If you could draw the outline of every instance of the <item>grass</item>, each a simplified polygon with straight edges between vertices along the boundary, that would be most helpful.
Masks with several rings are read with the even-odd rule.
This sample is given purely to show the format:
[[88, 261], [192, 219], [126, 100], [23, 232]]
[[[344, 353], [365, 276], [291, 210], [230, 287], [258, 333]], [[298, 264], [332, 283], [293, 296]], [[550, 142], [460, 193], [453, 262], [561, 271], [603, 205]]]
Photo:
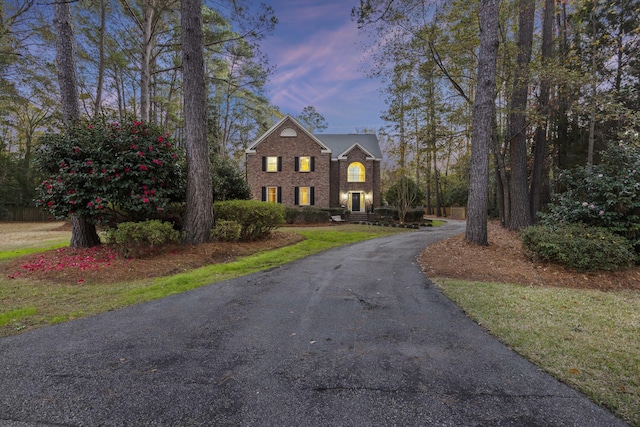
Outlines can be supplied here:
[[[0, 300], [2, 304], [0, 311], [0, 337], [14, 335], [29, 329], [62, 322], [124, 307], [130, 305], [163, 297], [221, 281], [268, 269], [332, 248], [382, 236], [408, 231], [404, 229], [358, 225], [345, 225], [337, 227], [320, 227], [298, 228], [288, 230], [304, 235], [306, 239], [294, 245], [241, 258], [233, 262], [222, 264], [214, 264], [171, 276], [125, 283], [109, 284], [49, 284], [29, 281], [21, 278], [15, 279], [0, 278]], [[0, 252], [1, 257], [7, 252]]]
[[605, 406], [632, 425], [640, 426], [640, 292], [627, 291], [619, 292], [557, 288], [527, 287], [519, 285], [471, 282], [437, 278], [437, 283], [446, 295], [457, 304], [473, 319], [486, 328], [511, 348], [562, 381], [583, 392], [595, 402]]
[[3, 251], [0, 252], [0, 262], [5, 261], [34, 253], [36, 253], [59, 248], [69, 246], [70, 240], [68, 239], [60, 239], [55, 241], [54, 241], [48, 246], [37, 246], [25, 248]]

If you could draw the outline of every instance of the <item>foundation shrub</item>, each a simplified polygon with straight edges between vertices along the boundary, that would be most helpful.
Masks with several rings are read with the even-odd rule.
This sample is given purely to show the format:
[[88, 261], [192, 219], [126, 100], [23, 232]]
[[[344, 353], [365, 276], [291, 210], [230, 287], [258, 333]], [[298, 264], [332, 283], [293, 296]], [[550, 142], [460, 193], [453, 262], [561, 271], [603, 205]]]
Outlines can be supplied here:
[[269, 232], [285, 223], [285, 207], [280, 204], [271, 203], [252, 200], [233, 200], [229, 201], [217, 202], [214, 205], [214, 213], [216, 222], [220, 220], [234, 221], [241, 226], [240, 241], [252, 241], [266, 236]]

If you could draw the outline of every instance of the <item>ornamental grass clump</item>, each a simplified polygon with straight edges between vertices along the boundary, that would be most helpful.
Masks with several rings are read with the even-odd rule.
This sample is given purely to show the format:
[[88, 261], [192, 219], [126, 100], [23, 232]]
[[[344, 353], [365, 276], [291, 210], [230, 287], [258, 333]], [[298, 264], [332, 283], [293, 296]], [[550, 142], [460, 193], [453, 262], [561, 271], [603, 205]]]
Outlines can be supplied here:
[[638, 260], [631, 243], [627, 239], [602, 228], [593, 227], [577, 223], [579, 224], [563, 224], [555, 226], [533, 226], [525, 228], [519, 233], [519, 237], [522, 241], [525, 254], [535, 261], [556, 263], [577, 271], [616, 270], [626, 268]]

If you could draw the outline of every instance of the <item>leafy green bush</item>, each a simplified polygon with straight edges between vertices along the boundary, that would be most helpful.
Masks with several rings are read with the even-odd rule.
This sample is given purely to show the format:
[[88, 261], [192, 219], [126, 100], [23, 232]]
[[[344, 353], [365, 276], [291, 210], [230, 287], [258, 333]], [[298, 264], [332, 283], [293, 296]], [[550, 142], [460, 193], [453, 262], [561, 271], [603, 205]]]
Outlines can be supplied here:
[[241, 231], [240, 240], [245, 241], [255, 240], [263, 237], [271, 231], [285, 223], [285, 207], [280, 204], [271, 203], [252, 200], [232, 200], [228, 201], [218, 202], [214, 204], [214, 213], [216, 221], [221, 220], [236, 221], [241, 227]]
[[215, 156], [212, 156], [211, 171], [212, 177], [212, 185], [214, 201], [235, 200], [247, 200], [251, 198], [251, 193], [247, 182], [237, 163], [229, 157], [216, 154]]
[[116, 223], [124, 220], [137, 221], [152, 218], [166, 218], [169, 204], [184, 199], [184, 181], [176, 146], [168, 135], [152, 125], [131, 119], [121, 123], [99, 119], [92, 121], [79, 121], [64, 134], [46, 134], [39, 141], [40, 147], [36, 154], [37, 165], [47, 178], [40, 183], [37, 204], [44, 207], [52, 216], [63, 220], [73, 213], [92, 223]]
[[307, 224], [328, 222], [330, 218], [330, 215], [328, 211], [309, 207], [297, 208], [285, 207], [285, 220], [287, 224], [301, 224], [299, 223]]
[[582, 223], [592, 226], [605, 228], [628, 239], [634, 246], [636, 252], [640, 254], [640, 148], [629, 141], [624, 143], [612, 144], [601, 154], [601, 163], [588, 168], [584, 167], [569, 171], [563, 171], [558, 178], [558, 182], [564, 190], [548, 206], [548, 212], [540, 215], [541, 224], [551, 225], [559, 223]]
[[177, 243], [179, 240], [179, 232], [173, 228], [172, 224], [158, 220], [150, 220], [142, 222], [125, 222], [118, 224], [117, 228], [109, 229], [106, 234], [107, 242], [113, 244], [120, 255], [127, 257], [139, 258], [155, 252], [158, 248], [171, 243]]
[[397, 220], [398, 218], [398, 210], [395, 208], [386, 207], [382, 207], [380, 208], [376, 208], [374, 211], [377, 216], [382, 220]]
[[566, 224], [555, 226], [533, 226], [522, 229], [518, 236], [522, 241], [525, 253], [533, 259], [560, 264], [569, 268], [579, 271], [616, 270], [627, 267], [634, 262], [637, 258], [629, 241], [602, 228], [592, 227], [581, 224]]
[[211, 232], [211, 239], [224, 242], [236, 242], [240, 240], [242, 228], [240, 224], [235, 221], [223, 220], [217, 220]]

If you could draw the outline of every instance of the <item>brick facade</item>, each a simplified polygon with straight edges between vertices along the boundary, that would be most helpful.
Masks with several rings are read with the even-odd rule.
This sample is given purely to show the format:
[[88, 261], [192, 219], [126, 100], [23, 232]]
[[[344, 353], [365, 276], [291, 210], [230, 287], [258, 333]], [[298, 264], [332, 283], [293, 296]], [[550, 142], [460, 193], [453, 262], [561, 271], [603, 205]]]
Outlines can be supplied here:
[[[338, 153], [320, 139], [322, 135], [314, 136], [305, 131], [292, 117], [287, 116], [264, 135], [246, 152], [247, 179], [252, 193], [252, 199], [265, 200], [265, 188], [272, 187], [279, 190], [278, 201], [286, 206], [297, 207], [303, 205], [295, 190], [301, 187], [309, 187], [312, 196], [309, 204], [318, 208], [337, 207], [348, 204], [346, 199], [351, 192], [358, 193], [362, 199], [361, 209], [370, 208], [380, 206], [380, 159], [373, 159], [357, 145], [346, 153]], [[355, 161], [362, 163], [365, 167], [365, 183], [349, 183], [347, 177], [348, 165]], [[296, 159], [308, 155], [312, 160], [313, 170], [308, 172], [296, 171]], [[263, 161], [269, 157], [279, 158], [280, 170], [276, 172], [264, 171]], [[345, 154], [344, 158], [338, 158], [340, 154]]]

